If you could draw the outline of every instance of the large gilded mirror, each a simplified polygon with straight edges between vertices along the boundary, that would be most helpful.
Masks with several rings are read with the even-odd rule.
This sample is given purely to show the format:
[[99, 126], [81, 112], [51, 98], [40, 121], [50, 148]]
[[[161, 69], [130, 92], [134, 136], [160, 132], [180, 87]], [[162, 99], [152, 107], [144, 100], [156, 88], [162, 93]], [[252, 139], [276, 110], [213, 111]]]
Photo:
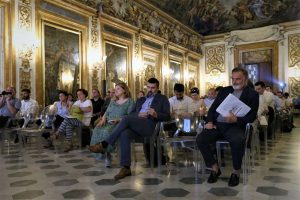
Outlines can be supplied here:
[[55, 25], [50, 23], [44, 22], [43, 24], [44, 50], [43, 54], [44, 58], [44, 71], [45, 77], [44, 82], [45, 90], [45, 105], [51, 104], [58, 99], [58, 90], [64, 90], [75, 95], [77, 89], [80, 88], [80, 77], [82, 61], [81, 48], [81, 32], [65, 28], [65, 27]]
[[189, 63], [188, 66], [188, 72], [187, 76], [188, 80], [186, 80], [186, 93], [188, 94], [191, 88], [196, 87], [198, 87], [198, 72], [196, 64], [192, 63]]
[[105, 72], [106, 76], [106, 90], [110, 90], [108, 89], [114, 88], [115, 84], [119, 82], [123, 82], [127, 83], [128, 79], [127, 80], [128, 64], [128, 48], [129, 47], [118, 44], [106, 41], [105, 44], [105, 55], [107, 56], [106, 61], [106, 68]]
[[172, 60], [170, 60], [169, 69], [169, 96], [172, 96], [175, 83], [180, 83], [182, 78], [181, 67], [182, 67], [182, 63], [178, 61]]

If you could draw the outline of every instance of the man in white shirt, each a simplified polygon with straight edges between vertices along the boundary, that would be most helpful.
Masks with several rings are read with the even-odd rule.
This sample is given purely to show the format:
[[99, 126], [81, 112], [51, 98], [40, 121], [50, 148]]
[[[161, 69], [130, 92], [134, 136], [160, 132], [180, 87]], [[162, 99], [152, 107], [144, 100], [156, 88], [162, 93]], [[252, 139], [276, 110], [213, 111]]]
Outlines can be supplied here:
[[[255, 89], [259, 94], [260, 95], [259, 100], [259, 107], [257, 115], [260, 120], [261, 115], [266, 114], [268, 114], [268, 137], [270, 138], [272, 135], [272, 127], [271, 123], [273, 122], [275, 113], [274, 112], [274, 95], [272, 92], [268, 91], [265, 89], [266, 87], [264, 82], [263, 81], [259, 81], [255, 83]], [[262, 135], [261, 138], [262, 139], [263, 139]]]
[[22, 115], [24, 116], [28, 114], [34, 115], [34, 116], [38, 114], [38, 108], [39, 110], [38, 103], [36, 100], [30, 98], [31, 91], [28, 89], [24, 89], [21, 91], [22, 95], [21, 108], [20, 110]]
[[193, 114], [193, 100], [189, 97], [185, 95], [184, 94], [184, 85], [180, 83], [176, 83], [174, 86], [174, 96], [170, 98], [169, 97], [170, 107], [171, 117], [175, 118], [176, 117], [182, 118], [185, 117], [191, 117]]

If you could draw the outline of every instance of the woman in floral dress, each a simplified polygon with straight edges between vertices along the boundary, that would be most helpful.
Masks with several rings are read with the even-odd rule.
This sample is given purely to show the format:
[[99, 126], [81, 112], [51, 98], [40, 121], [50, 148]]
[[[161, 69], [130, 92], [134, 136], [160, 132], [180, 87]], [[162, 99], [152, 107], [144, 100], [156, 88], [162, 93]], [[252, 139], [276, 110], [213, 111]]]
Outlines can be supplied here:
[[[130, 92], [128, 86], [124, 83], [118, 83], [115, 87], [115, 99], [111, 101], [104, 115], [98, 123], [95, 128], [92, 136], [90, 145], [94, 145], [98, 143], [99, 143], [107, 138], [113, 129], [121, 119], [124, 116], [129, 114], [132, 110], [134, 106], [134, 102], [131, 98]], [[108, 147], [106, 155], [99, 154], [97, 155], [96, 153], [96, 158], [101, 157], [103, 158], [105, 155], [105, 165], [106, 167], [110, 167], [111, 163], [111, 152], [113, 152], [115, 148], [115, 146], [110, 146]]]

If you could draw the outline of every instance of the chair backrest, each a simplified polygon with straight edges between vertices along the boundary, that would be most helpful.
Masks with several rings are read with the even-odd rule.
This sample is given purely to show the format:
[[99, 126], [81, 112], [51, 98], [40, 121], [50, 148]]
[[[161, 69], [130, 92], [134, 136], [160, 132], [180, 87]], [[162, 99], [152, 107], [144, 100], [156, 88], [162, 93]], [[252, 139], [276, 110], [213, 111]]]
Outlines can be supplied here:
[[40, 127], [41, 128], [45, 128], [47, 125], [48, 122], [52, 127], [52, 122], [55, 120], [54, 117], [56, 113], [56, 110], [54, 105], [49, 105], [47, 106], [43, 109], [42, 110], [40, 114], [40, 119], [42, 123]]

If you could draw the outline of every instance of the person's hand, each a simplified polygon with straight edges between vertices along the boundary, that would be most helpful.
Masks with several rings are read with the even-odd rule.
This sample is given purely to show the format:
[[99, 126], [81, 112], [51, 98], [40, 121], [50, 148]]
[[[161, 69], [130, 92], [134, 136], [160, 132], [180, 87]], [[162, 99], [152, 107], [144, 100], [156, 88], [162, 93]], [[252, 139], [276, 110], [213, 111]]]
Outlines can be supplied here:
[[6, 95], [5, 99], [7, 104], [9, 104], [10, 101], [12, 97], [11, 95]]
[[156, 118], [157, 118], [157, 114], [155, 110], [152, 108], [151, 107], [148, 111], [148, 114], [153, 117]]
[[148, 112], [140, 112], [138, 115], [138, 117], [147, 118], [148, 116]]
[[209, 122], [205, 124], [205, 129], [214, 129], [217, 127], [211, 122]]
[[119, 121], [118, 119], [114, 119], [116, 120], [111, 120], [110, 119], [109, 124], [114, 125], [115, 125], [120, 122]]
[[98, 123], [98, 124], [95, 126], [99, 128], [105, 125], [106, 124], [106, 120], [104, 119], [103, 121], [103, 117]]
[[237, 118], [230, 110], [229, 115], [230, 116], [224, 117], [226, 122], [229, 123], [233, 123], [237, 122]]

